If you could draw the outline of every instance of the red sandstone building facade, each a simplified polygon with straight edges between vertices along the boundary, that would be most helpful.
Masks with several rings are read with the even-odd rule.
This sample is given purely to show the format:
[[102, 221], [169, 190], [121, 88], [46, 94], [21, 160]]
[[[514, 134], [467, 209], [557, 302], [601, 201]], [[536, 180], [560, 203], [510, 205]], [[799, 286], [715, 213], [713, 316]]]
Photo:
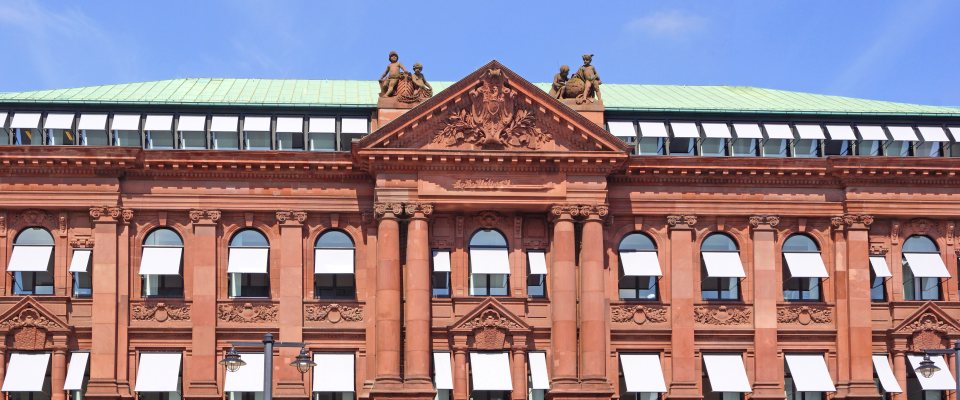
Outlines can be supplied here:
[[[613, 110], [606, 92], [607, 106], [559, 101], [494, 61], [420, 104], [384, 101], [372, 108], [113, 103], [95, 105], [74, 101], [2, 99], [5, 145], [0, 152], [0, 260], [8, 272], [0, 282], [3, 392], [17, 398], [257, 399], [262, 380], [255, 348], [237, 348], [249, 364], [231, 373], [218, 364], [233, 341], [258, 341], [268, 331], [284, 341], [302, 341], [319, 366], [305, 375], [289, 365], [300, 349], [282, 348], [275, 352], [274, 397], [348, 399], [699, 398], [816, 399], [836, 398], [953, 399], [951, 359], [935, 359], [946, 370], [928, 380], [912, 372], [921, 349], [943, 348], [960, 336], [955, 223], [960, 216], [957, 169], [950, 146], [960, 113], [905, 111], [899, 113], [675, 110]], [[327, 139], [312, 134], [328, 133], [333, 152], [311, 152], [306, 148]], [[303, 151], [286, 151], [281, 142], [288, 137]], [[257, 132], [266, 132], [266, 149], [257, 150]], [[159, 145], [167, 132], [176, 138], [169, 148]], [[191, 149], [190, 132], [199, 132], [199, 148]], [[349, 130], [361, 119], [369, 133]]]

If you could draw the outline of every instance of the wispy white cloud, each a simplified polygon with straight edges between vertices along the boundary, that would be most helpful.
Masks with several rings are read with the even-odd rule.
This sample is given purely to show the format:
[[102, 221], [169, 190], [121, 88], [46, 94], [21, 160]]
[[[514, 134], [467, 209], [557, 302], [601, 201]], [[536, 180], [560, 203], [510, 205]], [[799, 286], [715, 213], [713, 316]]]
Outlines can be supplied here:
[[663, 10], [647, 15], [635, 18], [627, 22], [623, 27], [625, 31], [633, 33], [639, 33], [657, 37], [680, 38], [700, 31], [706, 28], [708, 22], [707, 18], [697, 15], [691, 14], [681, 10]]

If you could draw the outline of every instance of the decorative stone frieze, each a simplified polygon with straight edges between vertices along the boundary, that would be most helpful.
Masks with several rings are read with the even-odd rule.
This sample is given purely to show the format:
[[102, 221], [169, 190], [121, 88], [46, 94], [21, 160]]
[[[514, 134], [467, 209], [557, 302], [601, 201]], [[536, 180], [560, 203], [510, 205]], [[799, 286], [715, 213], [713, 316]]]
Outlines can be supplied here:
[[756, 228], [762, 225], [768, 225], [772, 228], [776, 227], [780, 222], [780, 217], [771, 215], [758, 215], [754, 216], [749, 216], [749, 223], [751, 227]]
[[169, 321], [185, 321], [190, 320], [190, 305], [183, 303], [153, 302], [132, 303], [131, 310], [131, 319], [138, 321], [154, 321], [162, 323]]
[[134, 216], [134, 210], [127, 208], [104, 206], [98, 206], [89, 208], [89, 214], [94, 222], [100, 221], [101, 222], [106, 222], [111, 219], [118, 222], [129, 223], [131, 222]]
[[666, 307], [660, 306], [652, 306], [638, 305], [632, 306], [619, 305], [611, 307], [611, 318], [613, 322], [618, 322], [623, 323], [628, 322], [632, 322], [638, 325], [642, 325], [648, 323], [662, 323], [667, 322], [667, 311]]
[[217, 210], [198, 210], [190, 210], [188, 215], [190, 219], [193, 223], [216, 223], [220, 220], [221, 216], [221, 211]]
[[752, 320], [752, 309], [746, 306], [711, 305], [695, 306], [694, 313], [694, 319], [696, 323], [704, 325], [728, 326], [741, 325], [749, 325]]
[[778, 323], [785, 324], [814, 325], [828, 325], [833, 323], [833, 314], [832, 310], [829, 306], [821, 305], [786, 305], [777, 307], [777, 317]]
[[696, 225], [698, 220], [697, 216], [693, 215], [668, 215], [667, 218], [667, 224], [670, 228], [677, 229], [686, 229], [691, 228]]
[[362, 306], [347, 306], [334, 303], [332, 304], [309, 304], [305, 306], [304, 316], [307, 321], [324, 322], [328, 322], [332, 324], [336, 324], [342, 321], [350, 322], [363, 321], [363, 310]]
[[71, 330], [70, 326], [43, 306], [32, 297], [25, 297], [12, 307], [0, 315], [0, 334], [6, 335], [6, 341], [13, 350], [48, 350], [52, 344], [53, 335], [65, 335]]
[[15, 217], [18, 224], [25, 226], [33, 225], [34, 226], [40, 226], [54, 223], [55, 219], [53, 215], [44, 211], [35, 209], [30, 209], [19, 212]]
[[307, 219], [308, 214], [304, 211], [277, 211], [275, 215], [277, 220], [279, 224], [292, 223], [296, 222], [300, 224], [304, 223]]
[[218, 304], [217, 316], [218, 320], [225, 322], [242, 323], [250, 323], [277, 322], [278, 307], [274, 304], [270, 303], [258, 303], [256, 304], [247, 302], [241, 305], [235, 304]]

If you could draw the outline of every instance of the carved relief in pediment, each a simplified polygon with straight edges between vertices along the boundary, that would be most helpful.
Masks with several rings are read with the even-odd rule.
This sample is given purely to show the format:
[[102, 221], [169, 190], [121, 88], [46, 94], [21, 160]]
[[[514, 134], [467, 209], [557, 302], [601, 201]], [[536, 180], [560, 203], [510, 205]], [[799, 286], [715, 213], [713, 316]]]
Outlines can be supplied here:
[[467, 344], [471, 348], [477, 350], [501, 350], [507, 348], [515, 342], [523, 342], [531, 329], [522, 319], [518, 317], [493, 298], [489, 298], [478, 305], [476, 309], [466, 315], [451, 327], [451, 331], [455, 333], [468, 336]]
[[2, 315], [0, 315], [0, 331], [6, 335], [6, 345], [10, 348], [20, 350], [40, 350], [48, 348], [52, 343], [52, 334], [64, 334], [69, 331], [69, 327], [64, 321], [53, 314], [31, 297], [26, 297]]
[[911, 317], [908, 317], [893, 330], [895, 336], [907, 337], [910, 351], [921, 351], [925, 349], [944, 349], [948, 347], [950, 340], [960, 337], [960, 327], [956, 321], [931, 301], [919, 308]]

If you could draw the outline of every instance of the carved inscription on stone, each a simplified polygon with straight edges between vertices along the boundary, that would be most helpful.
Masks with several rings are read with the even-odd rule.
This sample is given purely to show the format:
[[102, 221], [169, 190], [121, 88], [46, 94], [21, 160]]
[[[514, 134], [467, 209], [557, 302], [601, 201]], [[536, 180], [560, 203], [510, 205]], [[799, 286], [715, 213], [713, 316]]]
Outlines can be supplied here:
[[831, 324], [833, 320], [832, 310], [827, 306], [807, 305], [801, 306], [780, 306], [777, 311], [778, 315], [778, 322], [783, 324], [816, 325]]
[[307, 305], [305, 308], [305, 319], [308, 321], [327, 322], [336, 324], [342, 321], [353, 322], [363, 320], [363, 309], [359, 306], [355, 307], [342, 305], [334, 303], [335, 304], [317, 305]]
[[751, 323], [752, 317], [752, 309], [744, 306], [731, 306], [721, 305], [719, 306], [699, 306], [694, 309], [694, 314], [695, 322], [699, 324], [708, 325], [730, 326], [731, 325], [747, 325]]

